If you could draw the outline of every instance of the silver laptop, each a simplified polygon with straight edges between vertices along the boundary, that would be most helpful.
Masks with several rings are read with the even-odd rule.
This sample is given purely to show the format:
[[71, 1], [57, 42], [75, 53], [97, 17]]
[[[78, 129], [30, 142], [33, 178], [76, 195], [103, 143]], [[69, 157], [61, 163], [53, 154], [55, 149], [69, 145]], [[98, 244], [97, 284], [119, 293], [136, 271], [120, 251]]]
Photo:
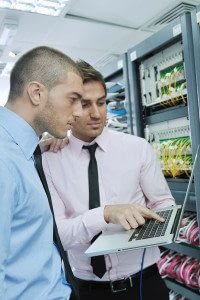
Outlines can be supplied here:
[[111, 225], [109, 229], [98, 237], [90, 246], [86, 251], [85, 254], [90, 257], [95, 256], [112, 253], [116, 253], [122, 251], [134, 250], [134, 249], [150, 247], [156, 245], [160, 245], [169, 244], [173, 242], [181, 242], [178, 239], [179, 231], [184, 210], [186, 203], [188, 199], [194, 175], [195, 168], [197, 164], [197, 160], [199, 159], [199, 150], [200, 146], [198, 146], [190, 178], [184, 200], [183, 205], [178, 205], [167, 207], [163, 209], [156, 210], [156, 212], [165, 219], [164, 223], [154, 220], [147, 220], [145, 224], [135, 229], [130, 230], [126, 231], [119, 225]]

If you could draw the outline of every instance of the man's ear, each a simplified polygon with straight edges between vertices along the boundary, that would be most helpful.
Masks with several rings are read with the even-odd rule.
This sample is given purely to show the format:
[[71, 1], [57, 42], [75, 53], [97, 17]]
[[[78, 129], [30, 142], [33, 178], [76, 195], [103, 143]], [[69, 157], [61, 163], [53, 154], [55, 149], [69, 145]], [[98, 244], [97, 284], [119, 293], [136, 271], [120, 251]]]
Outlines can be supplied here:
[[38, 82], [34, 81], [30, 82], [29, 82], [27, 86], [27, 92], [29, 96], [30, 100], [32, 103], [32, 104], [36, 106], [40, 104], [41, 102], [41, 97], [42, 95], [45, 91], [45, 86], [42, 84]]

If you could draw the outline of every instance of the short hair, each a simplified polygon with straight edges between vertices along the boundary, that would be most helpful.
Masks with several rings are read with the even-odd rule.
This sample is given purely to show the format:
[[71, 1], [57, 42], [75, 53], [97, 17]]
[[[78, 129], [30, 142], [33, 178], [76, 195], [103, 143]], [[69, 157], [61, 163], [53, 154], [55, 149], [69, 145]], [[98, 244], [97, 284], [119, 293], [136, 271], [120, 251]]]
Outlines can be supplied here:
[[105, 91], [105, 94], [107, 94], [107, 91], [105, 82], [102, 74], [93, 67], [88, 63], [82, 60], [77, 60], [76, 63], [78, 67], [82, 74], [83, 82], [84, 83], [86, 83], [92, 81], [97, 81], [101, 83]]
[[63, 75], [67, 72], [71, 71], [81, 76], [82, 78], [82, 75], [78, 68], [76, 64], [70, 57], [59, 51], [55, 49], [45, 46], [41, 46], [31, 50], [23, 55], [16, 63], [13, 68], [11, 72], [10, 79], [10, 90], [9, 94], [8, 101], [14, 101], [18, 97], [22, 95], [26, 84], [32, 81], [37, 81], [45, 85], [46, 88], [50, 90], [53, 87], [61, 80]]

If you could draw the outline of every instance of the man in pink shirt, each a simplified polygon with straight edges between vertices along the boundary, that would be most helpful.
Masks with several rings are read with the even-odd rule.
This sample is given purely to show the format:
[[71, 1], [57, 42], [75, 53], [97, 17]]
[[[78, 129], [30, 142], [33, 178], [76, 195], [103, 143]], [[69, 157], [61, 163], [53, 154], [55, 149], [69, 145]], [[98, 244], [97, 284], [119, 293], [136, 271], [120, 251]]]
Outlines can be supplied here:
[[[119, 224], [127, 230], [134, 228], [144, 223], [146, 218], [153, 218], [162, 221], [152, 210], [174, 204], [174, 201], [155, 156], [150, 145], [144, 139], [130, 135], [113, 131], [105, 127], [106, 121], [106, 88], [102, 75], [85, 62], [81, 61], [77, 63], [83, 73], [84, 81], [84, 91], [82, 103], [83, 111], [82, 116], [73, 124], [72, 133], [69, 139], [69, 144], [57, 153], [47, 152], [43, 153], [43, 164], [52, 198], [58, 228], [64, 248], [68, 253], [70, 263], [79, 287], [80, 300], [145, 300], [149, 299], [160, 300], [169, 299], [168, 291], [158, 272], [156, 265], [160, 255], [158, 247], [147, 248], [144, 258], [144, 265], [142, 281], [142, 296], [141, 287], [140, 273], [143, 254], [144, 249], [105, 255], [106, 272], [99, 277], [93, 273], [90, 259], [84, 253], [91, 243], [92, 238], [106, 229], [110, 223]], [[90, 160], [90, 155], [88, 149], [82, 147], [97, 143], [95, 154], [98, 167], [98, 178], [100, 201], [100, 206], [89, 210], [89, 187], [88, 168]], [[72, 293], [70, 300], [76, 299]]]

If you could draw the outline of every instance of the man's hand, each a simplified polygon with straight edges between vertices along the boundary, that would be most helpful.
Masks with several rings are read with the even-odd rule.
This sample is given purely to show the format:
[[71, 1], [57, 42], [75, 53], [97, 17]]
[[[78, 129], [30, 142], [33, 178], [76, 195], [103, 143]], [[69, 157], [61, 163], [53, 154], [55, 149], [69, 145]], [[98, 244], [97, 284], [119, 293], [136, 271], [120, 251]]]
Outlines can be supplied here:
[[104, 209], [104, 218], [107, 223], [120, 224], [127, 230], [128, 230], [132, 228], [136, 228], [140, 225], [143, 225], [145, 222], [145, 218], [150, 219], [154, 219], [162, 222], [166, 221], [157, 214], [151, 210], [141, 205], [135, 204], [120, 204], [118, 205], [106, 205]]
[[63, 139], [57, 139], [52, 136], [48, 134], [41, 139], [40, 144], [39, 142], [40, 148], [42, 153], [46, 151], [49, 151], [56, 152], [60, 149], [65, 148], [63, 147], [69, 143], [69, 139], [67, 137]]

